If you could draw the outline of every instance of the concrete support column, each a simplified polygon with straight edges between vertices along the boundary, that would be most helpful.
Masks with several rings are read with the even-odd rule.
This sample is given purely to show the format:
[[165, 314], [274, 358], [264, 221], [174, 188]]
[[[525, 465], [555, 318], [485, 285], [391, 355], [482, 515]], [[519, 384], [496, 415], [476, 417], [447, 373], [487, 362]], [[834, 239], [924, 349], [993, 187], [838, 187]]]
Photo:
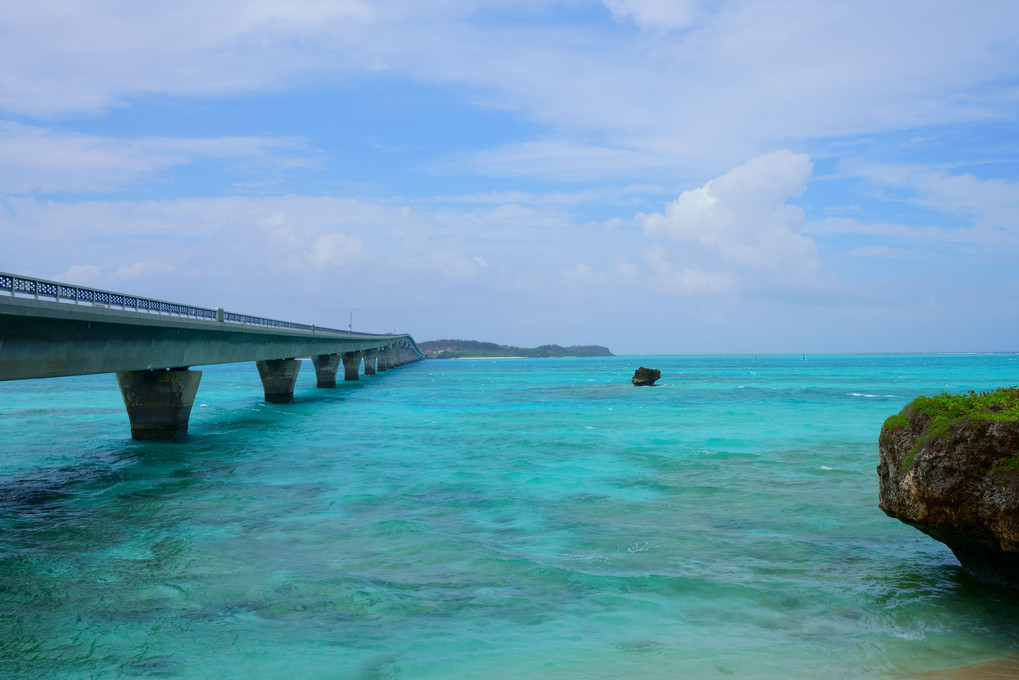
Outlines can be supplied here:
[[359, 379], [359, 370], [361, 362], [361, 352], [345, 352], [341, 354], [344, 371], [344, 379], [347, 381], [355, 381]]
[[401, 366], [405, 363], [404, 358], [404, 349], [403, 345], [397, 345], [394, 349], [394, 358], [393, 360], [394, 366]]
[[372, 375], [376, 374], [376, 368], [378, 355], [379, 353], [377, 349], [369, 349], [362, 352], [364, 360], [364, 371], [365, 375]]
[[187, 433], [191, 409], [202, 375], [200, 371], [192, 371], [184, 368], [172, 370], [156, 370], [117, 372], [116, 376], [129, 417], [132, 438], [139, 440], [166, 439]]
[[377, 371], [386, 371], [390, 366], [389, 354], [390, 350], [389, 347], [384, 347], [379, 350], [377, 365]]
[[330, 355], [320, 355], [312, 357], [312, 362], [316, 372], [317, 387], [322, 388], [328, 388], [335, 387], [336, 383], [336, 376], [340, 361], [340, 356], [335, 353]]
[[299, 359], [290, 358], [273, 360], [255, 361], [263, 385], [266, 403], [292, 403], [294, 388], [301, 363]]

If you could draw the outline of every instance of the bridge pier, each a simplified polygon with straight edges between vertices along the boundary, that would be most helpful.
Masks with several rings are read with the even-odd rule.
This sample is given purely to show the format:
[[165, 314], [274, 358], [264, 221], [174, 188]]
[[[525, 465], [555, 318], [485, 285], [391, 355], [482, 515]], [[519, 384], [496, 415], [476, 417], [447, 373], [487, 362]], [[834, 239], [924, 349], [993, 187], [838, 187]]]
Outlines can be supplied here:
[[387, 371], [390, 367], [390, 347], [384, 347], [379, 349], [377, 368], [378, 371]]
[[341, 356], [344, 369], [344, 379], [347, 381], [355, 381], [359, 379], [359, 370], [361, 362], [361, 352], [343, 352]]
[[328, 355], [320, 355], [312, 357], [312, 362], [316, 372], [317, 387], [322, 388], [328, 388], [335, 387], [336, 383], [336, 376], [341, 359], [339, 355], [334, 354]]
[[263, 385], [265, 401], [269, 403], [292, 403], [294, 388], [302, 360], [292, 358], [271, 360], [255, 361]]
[[119, 372], [115, 373], [129, 417], [132, 438], [140, 440], [167, 439], [187, 433], [190, 414], [201, 377], [201, 372], [180, 368]]
[[372, 375], [376, 374], [376, 368], [378, 355], [379, 353], [377, 349], [369, 349], [361, 351], [364, 359], [364, 371], [365, 375]]

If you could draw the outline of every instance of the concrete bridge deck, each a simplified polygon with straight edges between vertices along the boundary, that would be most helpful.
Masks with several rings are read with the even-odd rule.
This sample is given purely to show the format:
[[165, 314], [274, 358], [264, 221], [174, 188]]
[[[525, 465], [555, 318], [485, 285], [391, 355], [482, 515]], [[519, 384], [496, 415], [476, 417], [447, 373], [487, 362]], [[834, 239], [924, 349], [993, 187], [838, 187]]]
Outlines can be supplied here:
[[423, 355], [409, 334], [367, 334], [237, 314], [218, 309], [197, 307], [0, 273], [0, 381], [115, 372], [125, 401], [135, 439], [168, 438], [185, 433], [201, 372], [189, 370], [193, 366], [250, 361], [255, 361], [262, 380], [266, 401], [277, 403], [291, 402], [302, 357], [312, 357], [319, 387], [334, 387], [337, 370], [342, 362], [345, 380], [357, 380], [363, 363], [366, 376], [422, 359]]

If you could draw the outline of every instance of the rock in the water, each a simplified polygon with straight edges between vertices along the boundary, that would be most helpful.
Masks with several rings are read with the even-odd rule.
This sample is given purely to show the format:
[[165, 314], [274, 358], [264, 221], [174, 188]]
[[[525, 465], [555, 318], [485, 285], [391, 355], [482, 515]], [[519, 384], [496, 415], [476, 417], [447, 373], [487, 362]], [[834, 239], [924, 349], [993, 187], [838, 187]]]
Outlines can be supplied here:
[[890, 517], [895, 517], [949, 546], [966, 570], [982, 582], [1019, 588], [1019, 391], [1013, 388], [989, 393], [918, 398], [884, 423], [880, 436], [878, 464], [880, 508]]
[[652, 386], [661, 376], [661, 371], [657, 369], [647, 368], [641, 366], [636, 370], [634, 375], [631, 380], [632, 384], [636, 386]]

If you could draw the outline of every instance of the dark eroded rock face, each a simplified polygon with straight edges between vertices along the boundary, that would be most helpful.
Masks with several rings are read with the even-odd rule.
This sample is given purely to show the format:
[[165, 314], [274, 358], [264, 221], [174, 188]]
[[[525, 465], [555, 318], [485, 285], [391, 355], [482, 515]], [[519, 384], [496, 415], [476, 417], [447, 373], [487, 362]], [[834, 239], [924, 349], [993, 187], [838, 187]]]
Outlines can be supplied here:
[[642, 366], [636, 370], [634, 375], [631, 380], [632, 384], [636, 386], [652, 386], [661, 376], [661, 372], [657, 369], [646, 368]]
[[880, 507], [887, 515], [899, 519], [947, 545], [970, 573], [982, 582], [1019, 588], [1019, 473], [1014, 469], [1019, 451], [1019, 420], [995, 420], [1000, 410], [992, 409], [987, 418], [980, 415], [949, 413], [947, 417], [931, 406], [936, 400], [921, 398], [906, 407], [900, 415], [889, 418], [881, 432], [878, 464]]

